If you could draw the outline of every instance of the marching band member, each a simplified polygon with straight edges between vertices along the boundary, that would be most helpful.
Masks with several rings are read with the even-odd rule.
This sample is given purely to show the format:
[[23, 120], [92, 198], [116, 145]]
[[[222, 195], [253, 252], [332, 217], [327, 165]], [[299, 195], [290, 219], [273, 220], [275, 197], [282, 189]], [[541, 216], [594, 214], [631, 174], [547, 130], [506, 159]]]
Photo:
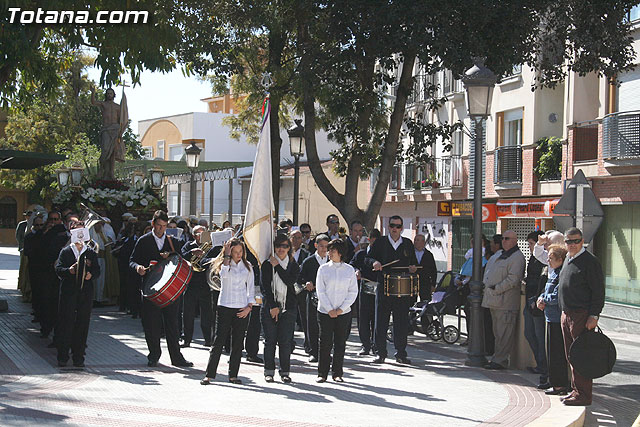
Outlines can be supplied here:
[[[304, 351], [308, 354], [310, 350], [307, 328], [306, 321], [307, 317], [306, 302], [308, 292], [304, 288], [301, 292], [298, 288], [296, 291], [296, 295], [298, 311], [298, 320], [304, 335]], [[306, 249], [302, 248], [303, 237], [301, 232], [299, 229], [295, 229], [289, 234], [292, 245], [292, 256], [295, 262], [300, 266], [301, 266], [303, 262], [309, 255], [309, 253]], [[295, 339], [292, 343], [292, 352], [295, 348]]]
[[[355, 271], [351, 265], [344, 263], [343, 259], [347, 253], [346, 243], [339, 239], [335, 239], [328, 244], [330, 261], [319, 267], [316, 280], [316, 287], [318, 298], [318, 319], [320, 331], [320, 349], [318, 367], [318, 377], [316, 382], [325, 382], [331, 365], [333, 379], [337, 382], [343, 382], [343, 365], [346, 343], [351, 327], [351, 306], [355, 301], [358, 294], [358, 286]], [[333, 358], [331, 362], [331, 351], [333, 347]]]
[[276, 257], [272, 256], [263, 263], [261, 270], [261, 289], [264, 297], [261, 316], [265, 339], [264, 352], [264, 373], [266, 382], [273, 382], [275, 371], [275, 348], [277, 343], [279, 349], [280, 375], [283, 383], [291, 383], [290, 369], [291, 343], [293, 339], [297, 310], [297, 302], [295, 296], [295, 282], [299, 272], [299, 267], [291, 255], [291, 244], [289, 238], [283, 234], [278, 234], [274, 240]]
[[307, 316], [307, 330], [309, 337], [309, 362], [313, 363], [318, 361], [319, 351], [319, 331], [317, 309], [317, 302], [314, 298], [317, 274], [319, 267], [328, 261], [327, 251], [330, 240], [326, 234], [319, 234], [315, 240], [315, 253], [307, 258], [303, 263], [297, 282], [304, 285], [307, 292], [306, 310]]
[[210, 351], [210, 355], [204, 379], [200, 381], [202, 385], [208, 385], [211, 379], [215, 378], [222, 349], [228, 338], [231, 334], [231, 351], [229, 363], [229, 382], [236, 384], [241, 384], [241, 380], [237, 377], [242, 354], [243, 340], [252, 306], [255, 301], [254, 276], [251, 264], [247, 261], [244, 245], [240, 239], [233, 238], [224, 244], [223, 250], [217, 257], [212, 266], [213, 272], [220, 274], [221, 288], [218, 302], [216, 335], [213, 346]]
[[[149, 352], [147, 366], [156, 367], [161, 354], [160, 342], [162, 325], [164, 324], [165, 337], [171, 360], [172, 365], [180, 367], [192, 367], [193, 363], [185, 360], [180, 351], [178, 340], [178, 305], [173, 303], [161, 308], [157, 306], [150, 300], [143, 298], [141, 309], [142, 323]], [[137, 241], [130, 259], [130, 268], [136, 271], [138, 275], [142, 276], [146, 274], [151, 261], [160, 261], [167, 258], [180, 244], [178, 240], [165, 234], [169, 218], [165, 211], [158, 210], [153, 214], [152, 225], [152, 230], [140, 237]]]
[[[384, 291], [384, 275], [393, 272], [392, 267], [406, 267], [410, 273], [415, 273], [417, 262], [413, 243], [407, 238], [402, 237], [403, 220], [400, 216], [394, 215], [389, 220], [389, 235], [376, 240], [364, 262], [378, 273], [378, 282], [376, 300], [376, 350], [378, 355], [372, 363], [383, 363], [387, 356], [386, 339], [390, 316], [393, 312], [393, 334], [396, 362], [410, 365], [406, 350], [408, 330], [408, 319], [411, 297], [385, 296]], [[394, 262], [393, 266], [382, 267], [392, 262]]]
[[97, 256], [94, 251], [87, 248], [84, 239], [89, 233], [82, 222], [78, 222], [73, 226], [72, 233], [76, 236], [72, 243], [61, 251], [55, 265], [55, 272], [61, 281], [58, 320], [58, 353], [57, 358], [59, 367], [66, 366], [69, 358], [69, 350], [71, 350], [74, 367], [83, 367], [85, 350], [90, 320], [94, 290], [93, 278], [101, 274]]

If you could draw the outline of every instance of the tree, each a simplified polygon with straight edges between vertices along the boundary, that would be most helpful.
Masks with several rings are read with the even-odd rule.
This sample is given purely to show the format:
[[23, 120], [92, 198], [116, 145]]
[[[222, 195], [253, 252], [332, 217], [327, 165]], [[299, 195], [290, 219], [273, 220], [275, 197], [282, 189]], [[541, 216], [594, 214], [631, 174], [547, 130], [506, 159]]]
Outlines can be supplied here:
[[[91, 83], [83, 72], [84, 68], [92, 61], [87, 57], [74, 52], [74, 59], [69, 67], [61, 76], [61, 84], [50, 96], [30, 97], [14, 104], [8, 115], [8, 123], [5, 129], [6, 137], [0, 140], [0, 147], [28, 151], [66, 155], [69, 159], [44, 168], [24, 171], [0, 170], [0, 184], [7, 188], [21, 188], [29, 191], [29, 200], [38, 202], [49, 199], [55, 194], [55, 170], [61, 166], [82, 165], [89, 171], [94, 170], [100, 154], [100, 130], [102, 121], [99, 111], [91, 105], [89, 89]], [[142, 149], [136, 136], [128, 125], [123, 137], [127, 151], [127, 158], [142, 158]]]
[[[456, 128], [455, 124], [434, 127], [406, 117], [406, 105], [414, 84], [414, 68], [417, 60], [428, 74], [446, 68], [459, 77], [471, 64], [471, 57], [484, 56], [487, 64], [497, 75], [507, 75], [515, 64], [528, 64], [538, 70], [537, 86], [554, 86], [571, 70], [583, 75], [595, 71], [610, 78], [631, 65], [634, 54], [625, 16], [635, 1], [562, 0], [553, 2], [543, 0], [427, 2], [369, 0], [313, 1], [298, 2], [298, 18], [299, 94], [303, 101], [307, 155], [311, 172], [320, 190], [348, 221], [358, 219], [371, 229], [383, 202], [395, 162], [407, 156], [424, 160], [425, 148], [440, 138], [447, 140]], [[325, 175], [317, 154], [315, 132], [321, 126], [330, 129], [340, 146], [336, 154], [337, 170], [345, 179], [345, 193], [338, 192]], [[371, 200], [364, 210], [357, 205], [358, 178], [368, 174], [378, 164], [379, 172]], [[396, 96], [387, 97], [388, 85], [396, 86]], [[410, 142], [402, 147], [400, 142], [402, 134], [410, 136]], [[380, 120], [386, 113], [388, 120]]]

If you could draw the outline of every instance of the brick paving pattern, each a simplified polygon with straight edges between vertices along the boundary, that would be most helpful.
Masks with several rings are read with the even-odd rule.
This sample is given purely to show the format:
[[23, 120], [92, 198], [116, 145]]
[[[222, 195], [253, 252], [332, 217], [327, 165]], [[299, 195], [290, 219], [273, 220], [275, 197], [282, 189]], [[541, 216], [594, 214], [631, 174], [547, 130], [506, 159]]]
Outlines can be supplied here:
[[[159, 367], [146, 367], [146, 346], [140, 322], [115, 311], [113, 307], [95, 309], [92, 314], [85, 369], [57, 368], [54, 349], [47, 348], [48, 341], [38, 337], [37, 325], [31, 323], [30, 306], [22, 302], [15, 287], [17, 279], [17, 249], [0, 247], [0, 298], [9, 299], [10, 312], [0, 314], [0, 425], [46, 425], [51, 424], [137, 426], [143, 425], [298, 426], [374, 426], [441, 425], [454, 426], [483, 425], [527, 425], [549, 409], [549, 398], [531, 386], [535, 376], [527, 376], [514, 371], [492, 372], [463, 366], [464, 354], [461, 347], [432, 342], [421, 336], [410, 337], [409, 357], [413, 360], [413, 366], [402, 366], [392, 362], [374, 366], [358, 356], [357, 333], [352, 332], [345, 361], [345, 383], [315, 384], [316, 366], [306, 363], [306, 355], [296, 352], [292, 358], [292, 384], [264, 382], [262, 366], [243, 362], [240, 369], [241, 386], [227, 383], [226, 366], [228, 358], [223, 355], [217, 380], [207, 387], [199, 385], [209, 355], [201, 340], [195, 339], [191, 348], [182, 349], [186, 359], [194, 362], [195, 368], [184, 369], [171, 367], [165, 343]], [[297, 342], [302, 343], [301, 335], [297, 332]]]

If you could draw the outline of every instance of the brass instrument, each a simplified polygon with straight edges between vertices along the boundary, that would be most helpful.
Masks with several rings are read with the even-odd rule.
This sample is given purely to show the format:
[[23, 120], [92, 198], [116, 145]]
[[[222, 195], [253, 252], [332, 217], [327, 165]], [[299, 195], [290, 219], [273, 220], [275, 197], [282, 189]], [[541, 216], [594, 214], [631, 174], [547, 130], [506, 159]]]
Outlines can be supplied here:
[[207, 265], [202, 265], [202, 259], [205, 257], [212, 247], [212, 244], [210, 234], [208, 231], [203, 231], [200, 235], [200, 242], [199, 249], [203, 252], [199, 255], [191, 258], [191, 267], [193, 271], [197, 272], [201, 272], [205, 271], [208, 267]]
[[206, 276], [207, 282], [211, 290], [218, 291], [222, 290], [221, 289], [221, 279], [219, 275], [213, 272], [213, 268], [210, 264], [206, 272]]

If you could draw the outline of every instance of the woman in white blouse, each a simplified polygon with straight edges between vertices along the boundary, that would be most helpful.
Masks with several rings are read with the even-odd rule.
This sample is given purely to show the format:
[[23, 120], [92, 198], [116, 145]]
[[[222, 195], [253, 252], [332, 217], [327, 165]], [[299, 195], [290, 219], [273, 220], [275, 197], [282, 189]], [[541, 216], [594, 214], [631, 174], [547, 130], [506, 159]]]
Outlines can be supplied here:
[[337, 382], [343, 382], [343, 365], [346, 343], [351, 327], [351, 306], [355, 301], [358, 294], [358, 287], [355, 270], [352, 266], [344, 262], [343, 258], [347, 251], [345, 243], [340, 239], [333, 239], [328, 246], [330, 261], [319, 267], [316, 282], [316, 288], [318, 299], [318, 317], [320, 336], [318, 371], [318, 377], [316, 382], [321, 383], [326, 381], [329, 372], [331, 361], [331, 351], [333, 346], [332, 378]]
[[220, 275], [221, 283], [221, 288], [218, 301], [216, 336], [212, 347], [204, 379], [200, 380], [202, 385], [207, 385], [216, 375], [222, 349], [231, 333], [231, 350], [229, 362], [229, 383], [240, 384], [241, 380], [237, 378], [241, 358], [244, 336], [252, 306], [255, 301], [254, 276], [251, 265], [246, 258], [244, 243], [237, 238], [233, 238], [224, 244], [223, 249], [213, 263], [212, 270]]

